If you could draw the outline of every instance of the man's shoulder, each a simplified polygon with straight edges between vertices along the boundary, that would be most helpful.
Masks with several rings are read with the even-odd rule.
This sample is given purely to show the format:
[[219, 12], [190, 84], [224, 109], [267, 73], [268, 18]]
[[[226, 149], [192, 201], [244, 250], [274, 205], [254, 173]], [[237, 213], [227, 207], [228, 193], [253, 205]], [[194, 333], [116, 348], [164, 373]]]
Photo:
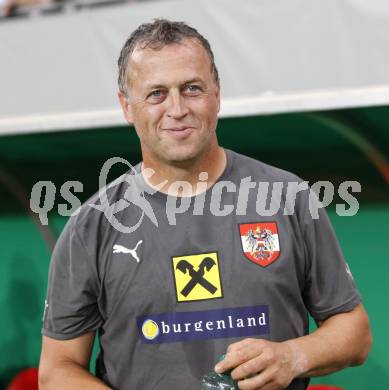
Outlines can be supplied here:
[[246, 177], [251, 176], [252, 180], [258, 181], [281, 182], [296, 182], [300, 183], [304, 180], [295, 174], [291, 172], [285, 170], [268, 164], [254, 158], [239, 153], [234, 151], [229, 151], [233, 159], [234, 170], [238, 176], [242, 178]]
[[68, 223], [69, 227], [77, 230], [81, 235], [83, 231], [93, 228], [93, 231], [95, 227], [108, 222], [106, 216], [118, 214], [123, 210], [134, 205], [126, 199], [131, 199], [131, 192], [136, 192], [137, 182], [139, 180], [137, 168], [139, 164], [134, 167], [136, 168], [129, 171], [103, 186], [80, 206], [73, 214]]

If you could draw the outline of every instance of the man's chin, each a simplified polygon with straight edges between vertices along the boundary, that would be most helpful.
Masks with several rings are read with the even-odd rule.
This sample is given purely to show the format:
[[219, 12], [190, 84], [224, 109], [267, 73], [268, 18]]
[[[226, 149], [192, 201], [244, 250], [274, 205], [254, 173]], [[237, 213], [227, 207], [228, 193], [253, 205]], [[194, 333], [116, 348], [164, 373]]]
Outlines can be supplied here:
[[176, 165], [177, 164], [185, 164], [186, 162], [191, 163], [197, 158], [201, 155], [201, 151], [193, 148], [177, 148], [170, 151], [163, 156], [164, 158], [167, 163]]
[[197, 155], [195, 154], [184, 154], [186, 155], [174, 154], [176, 155], [168, 156], [170, 157], [166, 160], [169, 165], [170, 165], [180, 166], [185, 167], [187, 163], [188, 165], [192, 165], [194, 160], [196, 160]]
[[163, 164], [175, 166], [183, 168], [187, 166], [189, 167], [194, 164], [197, 160], [202, 158], [206, 152], [210, 147], [210, 143], [204, 142], [206, 143], [201, 143], [182, 145], [169, 145], [154, 151], [155, 160], [159, 160]]

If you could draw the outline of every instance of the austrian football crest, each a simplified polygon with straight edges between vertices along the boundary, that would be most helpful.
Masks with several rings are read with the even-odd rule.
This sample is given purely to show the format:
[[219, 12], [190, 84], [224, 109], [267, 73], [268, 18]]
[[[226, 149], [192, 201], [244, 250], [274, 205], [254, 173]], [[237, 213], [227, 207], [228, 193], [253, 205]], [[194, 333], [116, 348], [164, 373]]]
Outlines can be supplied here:
[[262, 222], [258, 223], [252, 223], [240, 224], [239, 227], [243, 252], [248, 259], [261, 266], [265, 267], [276, 261], [280, 254], [279, 236], [276, 222]]

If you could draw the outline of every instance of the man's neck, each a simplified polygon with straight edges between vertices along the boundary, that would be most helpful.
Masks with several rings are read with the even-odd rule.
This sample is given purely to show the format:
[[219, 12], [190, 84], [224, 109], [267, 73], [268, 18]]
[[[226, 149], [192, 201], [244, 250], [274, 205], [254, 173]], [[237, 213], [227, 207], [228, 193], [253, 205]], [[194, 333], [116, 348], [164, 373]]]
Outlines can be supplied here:
[[[141, 169], [151, 168], [155, 173], [150, 177], [145, 179], [150, 186], [155, 188], [159, 191], [174, 196], [192, 196], [201, 193], [214, 184], [222, 174], [225, 169], [227, 161], [226, 153], [223, 148], [217, 145], [217, 147], [195, 160], [187, 163], [177, 164], [153, 164], [153, 161], [149, 159], [143, 161]], [[184, 186], [173, 184], [179, 182], [185, 182], [190, 184]], [[161, 183], [165, 181], [167, 182], [161, 187]]]

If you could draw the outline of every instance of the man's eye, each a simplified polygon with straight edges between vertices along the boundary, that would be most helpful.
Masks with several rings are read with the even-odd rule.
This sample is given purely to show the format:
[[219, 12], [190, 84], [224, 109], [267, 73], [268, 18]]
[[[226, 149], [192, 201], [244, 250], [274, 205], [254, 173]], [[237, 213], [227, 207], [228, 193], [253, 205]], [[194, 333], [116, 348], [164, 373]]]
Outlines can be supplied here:
[[162, 94], [160, 90], [154, 90], [156, 91], [152, 91], [149, 96], [154, 97], [160, 97]]
[[152, 103], [158, 103], [162, 101], [164, 99], [165, 95], [164, 91], [162, 90], [156, 90], [152, 91], [148, 94], [147, 99], [149, 101]]
[[200, 91], [200, 87], [196, 85], [187, 85], [186, 87], [189, 92], [195, 92]]

